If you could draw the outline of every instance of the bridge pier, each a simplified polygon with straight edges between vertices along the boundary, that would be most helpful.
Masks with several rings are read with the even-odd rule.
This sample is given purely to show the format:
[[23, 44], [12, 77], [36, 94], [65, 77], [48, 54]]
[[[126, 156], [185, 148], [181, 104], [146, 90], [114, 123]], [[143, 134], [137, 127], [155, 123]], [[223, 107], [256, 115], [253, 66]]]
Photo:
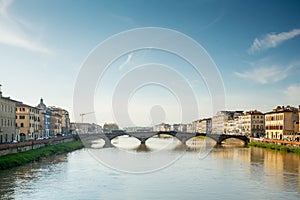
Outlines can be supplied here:
[[183, 146], [184, 146], [188, 145], [186, 143], [187, 139], [182, 139], [180, 140]]
[[219, 140], [215, 142], [217, 142], [217, 145], [221, 145], [223, 143], [221, 142], [223, 141]]
[[107, 142], [106, 140], [105, 143], [103, 147], [104, 148], [113, 147], [112, 143], [110, 142], [112, 141]]
[[142, 145], [145, 145], [146, 143], [146, 139], [140, 139]]
[[110, 139], [108, 138], [104, 138], [106, 139], [102, 138], [104, 139], [105, 143], [103, 147], [105, 148], [109, 147], [113, 147], [113, 146]]

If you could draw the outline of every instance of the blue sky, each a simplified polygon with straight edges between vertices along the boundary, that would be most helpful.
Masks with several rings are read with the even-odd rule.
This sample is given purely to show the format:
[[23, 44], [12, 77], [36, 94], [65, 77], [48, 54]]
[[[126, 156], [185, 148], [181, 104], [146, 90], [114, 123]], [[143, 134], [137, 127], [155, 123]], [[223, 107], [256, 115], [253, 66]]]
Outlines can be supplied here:
[[[100, 43], [111, 36], [120, 32], [135, 28], [150, 27], [160, 27], [172, 29], [183, 33], [192, 38], [204, 47], [218, 67], [224, 83], [226, 98], [226, 109], [230, 110], [239, 109], [245, 110], [256, 109], [266, 112], [278, 105], [288, 105], [298, 106], [300, 102], [300, 1], [212, 1], [205, 0], [193, 1], [104, 1], [62, 0], [45, 1], [30, 0], [22, 1], [0, 0], [0, 84], [5, 95], [32, 105], [38, 104], [39, 98], [43, 97], [47, 105], [55, 105], [68, 109], [72, 114], [73, 106], [73, 92], [75, 83], [82, 64], [92, 50]], [[114, 121], [110, 105], [111, 81], [117, 82], [124, 72], [129, 71], [136, 65], [154, 61], [163, 63], [172, 66], [192, 82], [193, 88], [199, 93], [199, 117], [207, 117], [212, 115], [210, 97], [202, 79], [197, 79], [188, 68], [185, 63], [169, 55], [151, 51], [143, 51], [125, 55], [112, 64], [115, 68], [109, 70], [95, 92], [95, 104], [97, 118], [99, 123]], [[144, 114], [155, 105], [165, 105], [165, 122], [180, 122], [176, 101], [169, 92], [165, 91], [161, 88], [146, 87], [135, 95], [130, 105], [132, 117], [136, 123], [145, 125], [149, 124], [149, 115]], [[120, 66], [126, 68], [120, 73]], [[76, 116], [71, 116], [74, 121]], [[87, 122], [90, 117], [86, 116]]]

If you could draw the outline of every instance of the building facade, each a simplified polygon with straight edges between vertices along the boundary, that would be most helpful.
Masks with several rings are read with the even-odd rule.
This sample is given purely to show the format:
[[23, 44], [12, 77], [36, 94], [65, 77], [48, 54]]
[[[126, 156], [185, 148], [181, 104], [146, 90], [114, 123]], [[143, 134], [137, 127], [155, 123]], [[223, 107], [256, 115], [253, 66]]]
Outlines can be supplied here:
[[191, 124], [187, 124], [187, 132], [191, 133], [194, 132], [195, 132], [195, 126], [194, 125], [196, 124], [193, 123], [189, 123]]
[[171, 131], [175, 131], [178, 132], [179, 130], [179, 128], [180, 124], [175, 124], [171, 125]]
[[207, 119], [202, 119], [200, 120], [197, 132], [202, 133], [211, 134], [212, 130], [212, 119], [210, 118], [205, 118]]
[[165, 123], [161, 123], [161, 124], [156, 125], [153, 127], [153, 131], [159, 132], [160, 131], [171, 131], [171, 125]]
[[259, 138], [260, 137], [264, 137], [265, 135], [265, 118], [263, 113], [256, 110], [252, 111], [249, 111], [244, 114], [245, 115], [240, 116], [242, 124], [242, 128], [241, 131], [243, 135]]
[[51, 120], [50, 132], [50, 136], [52, 137], [62, 134], [62, 116], [60, 110], [53, 106], [48, 108], [51, 110], [51, 116], [50, 120]]
[[273, 109], [273, 111], [266, 113], [265, 114], [265, 127], [266, 137], [270, 139], [289, 140], [295, 140], [297, 136], [297, 133], [295, 133], [295, 124], [299, 123], [299, 113], [298, 109], [290, 106], [277, 106], [277, 108]]
[[70, 126], [70, 131], [74, 134], [82, 134], [95, 133], [99, 133], [103, 132], [102, 129], [103, 128], [99, 125], [94, 123], [71, 123]]
[[62, 133], [67, 135], [68, 134], [72, 133], [70, 131], [70, 121], [69, 112], [66, 110], [62, 109]]
[[70, 133], [70, 128], [71, 124], [70, 123], [70, 119], [69, 112], [67, 110], [60, 108], [55, 107], [51, 107], [51, 110], [55, 116], [56, 114], [57, 116], [58, 121], [60, 117], [60, 131], [59, 129], [58, 133], [64, 134], [66, 135]]
[[199, 132], [200, 130], [200, 124], [201, 120], [196, 120], [192, 122], [193, 130], [193, 132]]
[[19, 101], [16, 105], [16, 126], [18, 127], [19, 131], [19, 141], [22, 141], [36, 139], [41, 138], [43, 137], [42, 132], [40, 126], [40, 109], [29, 105], [27, 105]]
[[8, 97], [3, 97], [2, 95], [1, 88], [0, 89], [0, 143], [12, 142], [13, 140], [17, 140], [16, 129], [16, 105], [17, 101], [13, 100]]
[[187, 124], [179, 124], [178, 129], [179, 132], [187, 132]]
[[232, 135], [236, 135], [241, 134], [242, 131], [241, 130], [242, 125], [240, 116], [236, 117], [235, 118], [226, 120], [224, 124], [224, 134]]
[[46, 138], [50, 137], [51, 127], [51, 111], [44, 103], [42, 98], [41, 97], [40, 102], [37, 107], [38, 108], [40, 109], [40, 127], [43, 137]]
[[243, 114], [243, 111], [219, 111], [216, 115], [212, 117], [212, 133], [215, 134], [223, 134], [227, 131], [225, 129], [226, 127], [226, 123], [228, 120], [232, 120], [239, 117], [239, 116]]

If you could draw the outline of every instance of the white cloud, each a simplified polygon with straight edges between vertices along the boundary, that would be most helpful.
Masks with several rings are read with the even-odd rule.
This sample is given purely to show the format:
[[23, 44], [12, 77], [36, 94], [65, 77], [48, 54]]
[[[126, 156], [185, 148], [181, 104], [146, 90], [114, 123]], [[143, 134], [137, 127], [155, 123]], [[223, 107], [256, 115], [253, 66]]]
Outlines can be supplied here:
[[4, 0], [0, 1], [0, 15], [6, 17], [7, 17], [7, 9], [12, 2], [12, 0]]
[[277, 33], [270, 33], [260, 38], [255, 38], [251, 46], [248, 50], [248, 54], [252, 54], [259, 51], [264, 50], [271, 48], [275, 48], [276, 47], [282, 43], [299, 35], [300, 35], [300, 29], [294, 29], [288, 32], [284, 32], [276, 34]]
[[288, 72], [291, 68], [292, 67], [286, 68], [288, 69], [283, 70], [275, 66], [270, 66], [272, 67], [264, 67], [256, 68], [250, 71], [246, 71], [241, 73], [239, 72], [235, 72], [236, 75], [242, 78], [250, 80], [263, 84], [272, 83], [277, 82], [284, 79], [288, 76]]
[[25, 20], [19, 20], [15, 17], [11, 16], [8, 11], [9, 6], [11, 5], [13, 1], [11, 0], [0, 0], [0, 43], [8, 45], [26, 49], [31, 51], [45, 53], [49, 54], [52, 53], [49, 49], [36, 42], [35, 41], [35, 40], [29, 37], [22, 29], [22, 25], [25, 25], [19, 22], [23, 21]]
[[289, 86], [284, 92], [284, 93], [287, 97], [288, 98], [288, 102], [290, 102], [290, 104], [296, 105], [300, 105], [300, 83], [298, 84], [294, 84]]

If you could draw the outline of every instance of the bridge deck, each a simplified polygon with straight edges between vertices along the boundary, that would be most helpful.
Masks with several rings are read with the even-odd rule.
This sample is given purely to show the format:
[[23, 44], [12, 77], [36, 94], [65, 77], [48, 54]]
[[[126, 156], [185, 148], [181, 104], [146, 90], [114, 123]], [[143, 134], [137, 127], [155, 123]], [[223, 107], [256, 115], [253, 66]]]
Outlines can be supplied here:
[[106, 147], [111, 145], [111, 140], [115, 138], [123, 135], [127, 135], [131, 137], [134, 137], [141, 141], [142, 144], [145, 144], [146, 140], [154, 136], [164, 134], [169, 135], [175, 137], [179, 140], [184, 144], [190, 139], [194, 137], [201, 136], [209, 137], [217, 142], [217, 144], [221, 144], [224, 140], [231, 138], [235, 138], [241, 140], [246, 144], [249, 142], [249, 138], [243, 135], [234, 135], [218, 134], [194, 133], [184, 132], [166, 131], [154, 132], [156, 131], [148, 132], [123, 132], [119, 131], [121, 132], [115, 132], [107, 134], [101, 133], [85, 134], [81, 134], [79, 135], [82, 140], [87, 144], [89, 145], [91, 140], [102, 139], [106, 142], [105, 143]]

